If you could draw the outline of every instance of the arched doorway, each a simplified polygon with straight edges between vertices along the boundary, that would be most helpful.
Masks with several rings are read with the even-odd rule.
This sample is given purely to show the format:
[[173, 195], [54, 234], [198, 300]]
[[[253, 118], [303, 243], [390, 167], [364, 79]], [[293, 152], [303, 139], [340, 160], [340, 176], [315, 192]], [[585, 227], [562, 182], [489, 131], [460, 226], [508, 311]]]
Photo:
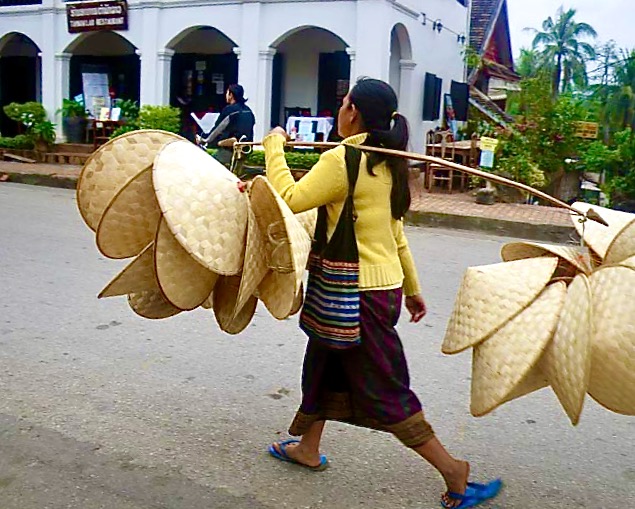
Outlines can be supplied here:
[[404, 73], [405, 68], [412, 59], [412, 50], [409, 36], [407, 30], [403, 24], [399, 23], [392, 28], [390, 40], [390, 55], [389, 82], [397, 94], [398, 98], [402, 100], [402, 95], [403, 82], [405, 78]]
[[84, 34], [76, 38], [66, 49], [64, 53], [71, 54], [69, 76], [69, 99], [83, 95], [86, 107], [94, 116], [98, 117], [102, 107], [109, 107], [112, 99], [119, 99], [139, 101], [140, 97], [140, 60], [135, 47], [132, 43], [117, 33], [109, 31]]
[[281, 37], [272, 46], [276, 51], [273, 62], [272, 83], [271, 125], [285, 125], [289, 116], [309, 114], [309, 116], [336, 117], [343, 98], [348, 93], [350, 74], [350, 58], [346, 51], [348, 46], [341, 38], [328, 30], [316, 27], [299, 27]]
[[11, 32], [0, 38], [0, 132], [2, 136], [11, 137], [21, 132], [22, 126], [7, 117], [1, 107], [13, 102], [22, 103], [33, 101], [41, 102], [41, 61], [39, 48], [30, 38], [21, 33]]
[[192, 134], [197, 128], [190, 115], [194, 112], [200, 119], [207, 113], [219, 113], [226, 104], [225, 93], [228, 86], [238, 82], [238, 58], [234, 51], [236, 44], [224, 34], [215, 28], [206, 26], [188, 28], [168, 43], [167, 49], [175, 52], [171, 58], [170, 85], [170, 104], [180, 108], [183, 113], [182, 118], [185, 134]]

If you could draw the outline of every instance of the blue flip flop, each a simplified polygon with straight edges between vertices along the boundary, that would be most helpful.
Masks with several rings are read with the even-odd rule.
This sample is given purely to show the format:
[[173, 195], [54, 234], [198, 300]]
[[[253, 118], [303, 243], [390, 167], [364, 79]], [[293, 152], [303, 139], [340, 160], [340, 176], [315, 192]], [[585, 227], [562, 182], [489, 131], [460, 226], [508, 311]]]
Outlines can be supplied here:
[[299, 443], [299, 440], [290, 439], [285, 441], [279, 442], [280, 452], [274, 448], [273, 444], [269, 446], [268, 451], [270, 455], [279, 460], [295, 464], [314, 471], [322, 471], [328, 468], [329, 464], [326, 456], [320, 454], [320, 464], [316, 466], [310, 466], [299, 462], [286, 454], [286, 445]]
[[495, 497], [500, 493], [503, 484], [501, 479], [497, 479], [486, 484], [481, 484], [468, 482], [467, 487], [464, 494], [448, 492], [448, 496], [455, 500], [460, 500], [460, 504], [456, 506], [448, 505], [442, 499], [441, 504], [444, 509], [465, 509], [477, 506]]

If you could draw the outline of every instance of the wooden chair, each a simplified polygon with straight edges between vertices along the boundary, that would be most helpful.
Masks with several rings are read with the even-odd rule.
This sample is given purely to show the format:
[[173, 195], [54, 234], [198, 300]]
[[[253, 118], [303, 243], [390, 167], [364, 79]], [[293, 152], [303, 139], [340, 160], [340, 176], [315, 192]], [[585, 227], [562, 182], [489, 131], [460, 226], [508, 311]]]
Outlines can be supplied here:
[[[428, 168], [428, 191], [430, 192], [437, 182], [447, 182], [448, 186], [448, 191], [452, 193], [454, 176], [454, 170], [450, 168], [444, 167], [438, 164], [431, 163]], [[453, 136], [452, 132], [450, 130], [441, 132], [435, 134], [441, 138], [441, 149], [440, 158], [455, 162], [455, 150]]]
[[[479, 163], [478, 158], [478, 136], [474, 132], [471, 137], [470, 144], [469, 155], [460, 157], [461, 163], [472, 168], [477, 168]], [[458, 187], [462, 192], [469, 188], [470, 179], [470, 175], [464, 172], [456, 170], [454, 173], [454, 182], [457, 183]]]
[[[431, 129], [426, 132], [425, 139], [425, 151], [426, 155], [435, 156], [435, 148], [434, 146], [437, 142], [437, 130]], [[429, 187], [430, 173], [430, 163], [418, 163], [423, 173], [424, 177], [423, 188], [428, 189]]]

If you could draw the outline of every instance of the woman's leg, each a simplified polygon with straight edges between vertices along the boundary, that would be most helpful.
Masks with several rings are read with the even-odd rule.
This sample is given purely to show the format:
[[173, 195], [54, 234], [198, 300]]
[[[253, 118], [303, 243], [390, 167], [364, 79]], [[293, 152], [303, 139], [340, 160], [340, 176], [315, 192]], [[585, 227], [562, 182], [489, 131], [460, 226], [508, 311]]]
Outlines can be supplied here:
[[[321, 463], [319, 448], [322, 435], [325, 424], [325, 421], [315, 421], [301, 439], [298, 444], [288, 444], [285, 449], [287, 455], [291, 458], [303, 464], [310, 466], [319, 466]], [[280, 445], [277, 441], [273, 446], [278, 452], [281, 452]]]
[[[436, 437], [433, 437], [422, 445], [413, 448], [413, 450], [438, 470], [444, 478], [448, 492], [463, 494], [467, 486], [470, 469], [469, 463], [452, 457]], [[453, 499], [452, 500], [447, 493], [442, 497], [447, 506], [452, 507], [459, 505], [460, 501]]]

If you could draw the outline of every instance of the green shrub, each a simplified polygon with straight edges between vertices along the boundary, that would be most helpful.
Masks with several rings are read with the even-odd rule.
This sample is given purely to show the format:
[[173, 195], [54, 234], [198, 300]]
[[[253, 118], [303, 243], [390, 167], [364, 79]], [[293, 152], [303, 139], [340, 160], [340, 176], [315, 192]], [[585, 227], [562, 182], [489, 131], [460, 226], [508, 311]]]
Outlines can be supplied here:
[[[319, 159], [320, 155], [319, 153], [311, 153], [288, 152], [284, 155], [290, 169], [310, 169], [316, 164]], [[254, 151], [247, 157], [247, 164], [252, 166], [265, 167], [265, 160], [264, 151]]]
[[123, 120], [128, 124], [133, 124], [137, 122], [139, 117], [140, 110], [139, 106], [137, 102], [132, 100], [117, 99], [115, 102], [115, 107], [121, 108], [121, 120]]
[[593, 143], [587, 152], [583, 160], [589, 171], [604, 170], [606, 175], [606, 183], [603, 190], [608, 194], [612, 207], [627, 202], [635, 203], [635, 133], [628, 127], [623, 131], [616, 133], [614, 137], [614, 146], [601, 148], [599, 142]]
[[56, 137], [55, 124], [47, 120], [32, 125], [29, 131], [29, 135], [35, 140], [41, 140], [49, 144], [54, 143]]
[[497, 155], [495, 167], [495, 173], [504, 173], [514, 180], [528, 185], [534, 187], [543, 188], [547, 182], [545, 172], [537, 165], [535, 153], [532, 150], [532, 143], [530, 139], [517, 133], [506, 133], [502, 138]]
[[[6, 114], [9, 118], [25, 125], [26, 129], [26, 134], [21, 137], [15, 137], [21, 141], [12, 143], [18, 143], [24, 145], [29, 144], [32, 146], [34, 141], [41, 140], [49, 143], [53, 143], [55, 139], [55, 124], [47, 120], [47, 116], [46, 111], [40, 102], [28, 102], [23, 104], [17, 103], [11, 103], [3, 108]], [[23, 148], [17, 146], [7, 147], [8, 148]]]
[[34, 148], [34, 143], [32, 137], [25, 135], [18, 135], [14, 137], [0, 137], [0, 148], [13, 149], [30, 150]]
[[139, 114], [138, 124], [141, 129], [158, 129], [179, 134], [181, 124], [180, 117], [181, 113], [178, 108], [170, 106], [159, 106], [145, 105], [141, 107]]
[[24, 123], [28, 127], [33, 123], [37, 123], [45, 121], [47, 116], [46, 112], [42, 104], [37, 102], [17, 103], [13, 102], [3, 107], [5, 114], [11, 119], [17, 122]]
[[140, 129], [138, 125], [130, 123], [131, 124], [126, 124], [119, 127], [111, 134], [110, 139], [116, 138], [117, 137], [128, 132], [130, 132], [135, 131]]

